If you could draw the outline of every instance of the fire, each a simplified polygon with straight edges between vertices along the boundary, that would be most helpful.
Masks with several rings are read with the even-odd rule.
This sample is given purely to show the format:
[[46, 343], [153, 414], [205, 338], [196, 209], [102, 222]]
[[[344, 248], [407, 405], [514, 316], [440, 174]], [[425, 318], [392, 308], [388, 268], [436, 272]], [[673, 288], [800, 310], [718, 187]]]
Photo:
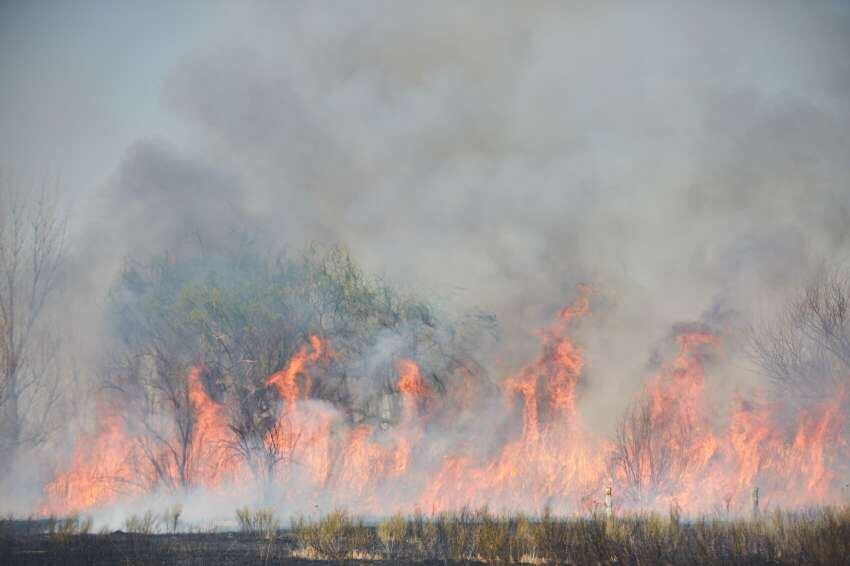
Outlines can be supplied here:
[[[302, 346], [291, 360], [285, 369], [270, 376], [267, 380], [267, 384], [276, 386], [281, 397], [291, 409], [297, 399], [309, 396], [312, 383], [308, 375], [303, 373], [307, 365], [314, 363], [321, 358], [324, 352], [324, 343], [318, 336], [311, 336], [309, 341], [312, 350], [308, 351], [307, 346]], [[301, 383], [297, 379], [303, 375]]]
[[45, 500], [39, 510], [43, 515], [74, 513], [115, 502], [120, 496], [133, 496], [141, 494], [143, 486], [136, 485], [134, 481], [135, 474], [132, 464], [132, 441], [124, 429], [122, 420], [118, 416], [108, 412], [104, 407], [101, 411], [102, 416], [95, 433], [82, 435], [77, 441], [68, 470], [58, 475], [45, 489]]
[[596, 438], [584, 428], [576, 411], [575, 389], [584, 364], [583, 352], [566, 333], [572, 323], [589, 312], [588, 288], [582, 288], [580, 298], [562, 311], [556, 322], [542, 332], [543, 342], [538, 359], [504, 382], [508, 405], [517, 396], [522, 399], [522, 435], [507, 442], [494, 458], [479, 463], [466, 456], [454, 456], [447, 459], [435, 478], [427, 487], [419, 504], [424, 508], [440, 511], [466, 505], [476, 506], [495, 501], [515, 509], [539, 509], [555, 500], [562, 507], [576, 506], [606, 474], [605, 468], [608, 446], [606, 440]]
[[631, 488], [631, 497], [635, 503], [645, 504], [649, 501], [678, 506], [686, 510], [712, 510], [722, 502], [727, 511], [744, 509], [751, 489], [761, 486], [767, 495], [764, 503], [789, 507], [827, 503], [830, 489], [835, 487], [835, 469], [840, 451], [847, 451], [843, 436], [843, 392], [830, 402], [800, 410], [792, 427], [782, 426], [780, 406], [760, 401], [747, 401], [739, 396], [735, 401], [725, 425], [717, 426], [711, 417], [719, 409], [708, 404], [705, 393], [705, 360], [718, 352], [721, 346], [720, 337], [704, 332], [686, 332], [677, 337], [680, 352], [645, 388], [642, 419], [628, 419], [620, 432], [626, 441], [619, 459], [618, 480]]
[[428, 389], [421, 375], [420, 367], [413, 361], [408, 359], [402, 359], [398, 364], [398, 370], [400, 375], [397, 386], [402, 396], [404, 405], [404, 418], [406, 423], [410, 423], [417, 417], [420, 410], [427, 401], [427, 397], [429, 393]]
[[189, 382], [189, 396], [194, 415], [194, 425], [191, 455], [189, 464], [192, 469], [192, 475], [199, 478], [199, 483], [207, 487], [218, 486], [225, 480], [238, 472], [238, 467], [229, 454], [228, 444], [231, 440], [231, 433], [227, 425], [223, 407], [211, 399], [204, 388], [201, 378], [201, 368], [195, 367], [190, 370], [188, 378]]
[[[277, 422], [261, 441], [278, 459], [269, 480], [282, 488], [280, 497], [293, 507], [315, 500], [376, 514], [417, 508], [433, 512], [482, 505], [534, 512], [548, 506], [559, 512], [577, 512], [598, 506], [606, 485], [612, 485], [618, 510], [679, 507], [686, 512], [743, 511], [753, 487], [760, 487], [765, 506], [798, 506], [830, 502], [847, 463], [846, 398], [842, 391], [828, 401], [798, 411], [794, 419], [787, 418], [788, 409], [760, 398], [736, 397], [728, 409], [716, 406], [710, 395], [715, 362], [724, 358], [722, 337], [705, 329], [681, 331], [676, 338], [677, 352], [649, 379], [622, 419], [616, 434], [609, 438], [590, 429], [583, 418], [578, 386], [585, 372], [585, 351], [571, 333], [590, 312], [591, 289], [582, 286], [578, 298], [540, 332], [541, 344], [535, 359], [501, 382], [502, 402], [486, 398], [467, 368], [458, 368], [455, 400], [440, 394], [414, 358], [396, 359], [397, 380], [391, 389], [399, 412], [392, 425], [347, 414], [334, 405], [310, 396], [334, 354], [326, 338], [312, 335], [280, 370], [264, 380], [279, 399]], [[188, 453], [182, 469], [166, 457], [168, 482], [159, 481], [145, 456], [156, 446], [143, 432], [129, 431], [116, 410], [99, 409], [101, 420], [94, 434], [80, 436], [66, 468], [47, 486], [41, 512], [56, 513], [80, 511], [139, 497], [157, 489], [176, 489], [185, 475], [193, 486], [213, 490], [250, 489], [252, 480], [245, 463], [232, 449], [235, 440], [226, 409], [205, 387], [203, 366], [190, 369], [185, 377], [190, 410]], [[460, 410], [481, 419], [458, 419]]]

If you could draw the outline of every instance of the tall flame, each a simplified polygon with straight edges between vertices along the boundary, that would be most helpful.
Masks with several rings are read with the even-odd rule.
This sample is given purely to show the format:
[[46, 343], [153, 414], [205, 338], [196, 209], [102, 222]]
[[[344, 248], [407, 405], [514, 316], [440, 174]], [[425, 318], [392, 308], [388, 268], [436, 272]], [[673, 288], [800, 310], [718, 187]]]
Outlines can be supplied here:
[[[281, 370], [266, 378], [280, 398], [279, 421], [263, 439], [269, 448], [287, 448], [271, 481], [288, 488], [279, 491], [293, 507], [316, 499], [374, 514], [417, 509], [437, 511], [487, 504], [506, 509], [534, 511], [546, 506], [565, 512], [586, 510], [598, 505], [605, 486], [613, 485], [618, 509], [680, 507], [685, 512], [742, 511], [752, 488], [761, 486], [765, 505], [797, 506], [824, 503], [838, 490], [840, 475], [847, 471], [848, 449], [845, 435], [847, 407], [844, 391], [828, 401], [799, 410], [790, 424], [779, 404], [737, 396], [727, 412], [714, 405], [710, 396], [712, 361], [723, 357], [722, 337], [705, 330], [681, 332], [677, 337], [678, 352], [651, 377], [622, 419], [614, 439], [594, 432], [583, 422], [577, 388], [585, 369], [585, 353], [569, 333], [590, 311], [590, 288], [581, 287], [578, 299], [560, 312], [554, 322], [540, 331], [541, 349], [533, 361], [502, 381], [503, 405], [498, 416], [462, 367], [457, 376], [459, 401], [450, 403], [433, 389], [415, 359], [398, 359], [395, 388], [400, 417], [389, 427], [345, 415], [331, 404], [311, 398], [313, 383], [332, 354], [327, 339], [312, 335]], [[100, 424], [94, 434], [81, 435], [67, 465], [46, 488], [42, 513], [63, 513], [84, 510], [142, 496], [158, 487], [139, 452], [145, 435], [130, 433], [115, 412], [100, 408]], [[202, 367], [195, 367], [186, 375], [193, 424], [188, 465], [196, 485], [212, 490], [249, 485], [252, 479], [232, 449], [234, 442], [225, 407], [210, 396], [204, 384]], [[482, 423], [466, 422], [456, 430], [458, 408], [487, 417]]]

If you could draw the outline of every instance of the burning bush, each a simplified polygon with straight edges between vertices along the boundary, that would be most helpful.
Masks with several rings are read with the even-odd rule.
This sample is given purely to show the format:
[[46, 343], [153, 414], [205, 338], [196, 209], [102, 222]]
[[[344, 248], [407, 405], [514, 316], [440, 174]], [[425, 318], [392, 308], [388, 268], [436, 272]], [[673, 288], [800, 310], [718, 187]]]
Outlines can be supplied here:
[[[489, 389], [469, 336], [480, 336], [481, 327], [442, 318], [423, 301], [401, 294], [361, 272], [342, 250], [308, 250], [305, 256], [261, 261], [258, 256], [157, 261], [143, 268], [128, 269], [113, 295], [117, 337], [99, 431], [83, 438], [72, 456], [72, 466], [49, 485], [45, 511], [75, 511], [158, 490], [181, 494], [200, 489], [249, 495], [302, 512], [308, 500], [319, 508], [344, 507], [379, 516], [389, 509], [425, 509], [435, 514], [496, 504], [505, 509], [529, 511], [549, 506], [558, 512], [599, 512], [605, 504], [606, 515], [648, 509], [693, 513], [722, 510], [729, 516], [749, 512], [754, 488], [763, 487], [761, 508], [825, 504], [840, 494], [840, 478], [848, 463], [844, 393], [796, 407], [793, 420], [786, 405], [738, 395], [727, 412], [708, 393], [718, 361], [724, 357], [724, 335], [707, 325], [685, 325], [676, 331], [671, 359], [659, 363], [610, 440], [586, 425], [579, 398], [586, 362], [584, 347], [574, 338], [575, 329], [591, 312], [592, 289], [580, 286], [577, 298], [542, 330], [538, 355]], [[491, 516], [462, 513], [412, 525], [411, 541], [429, 553], [466, 561], [481, 551], [502, 559], [521, 550], [496, 544], [504, 533], [521, 527]], [[522, 543], [542, 555], [574, 535], [543, 519], [539, 541]], [[581, 523], [583, 540], [599, 540], [597, 522]], [[382, 527], [384, 545], [399, 549], [390, 523]], [[303, 523], [306, 534], [319, 526]]]

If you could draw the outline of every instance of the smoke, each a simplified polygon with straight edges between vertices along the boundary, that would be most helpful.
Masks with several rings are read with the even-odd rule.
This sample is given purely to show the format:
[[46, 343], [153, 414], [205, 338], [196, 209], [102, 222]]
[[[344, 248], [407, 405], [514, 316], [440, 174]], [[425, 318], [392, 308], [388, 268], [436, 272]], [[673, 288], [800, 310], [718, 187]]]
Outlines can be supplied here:
[[498, 314], [518, 359], [534, 345], [524, 338], [567, 301], [576, 282], [596, 283], [616, 308], [602, 329], [605, 359], [593, 360], [602, 384], [645, 361], [647, 349], [677, 322], [697, 319], [711, 310], [750, 313], [754, 305], [794, 284], [823, 259], [846, 256], [850, 199], [847, 182], [850, 69], [846, 63], [848, 10], [840, 4], [688, 4], [661, 2], [612, 9], [590, 3], [566, 7], [551, 3], [442, 5], [414, 8], [374, 1], [357, 7], [260, 4], [234, 11], [209, 45], [191, 52], [175, 66], [163, 88], [163, 102], [189, 125], [197, 143], [188, 152], [161, 141], [142, 140], [130, 149], [103, 195], [95, 239], [110, 233], [108, 258], [176, 245], [176, 237], [193, 231], [222, 241], [240, 223], [262, 232], [270, 242], [296, 244], [313, 240], [345, 242], [368, 268], [443, 298], [448, 304], [481, 306]]
[[[586, 350], [588, 384], [582, 398], [592, 424], [606, 432], [650, 372], [653, 352], [667, 343], [676, 323], [696, 321], [721, 329], [744, 324], [811, 273], [825, 259], [845, 261], [850, 237], [850, 104], [850, 11], [844, 3], [703, 3], [659, 2], [612, 6], [595, 3], [509, 2], [423, 4], [378, 3], [258, 3], [223, 9], [220, 26], [175, 65], [162, 89], [163, 105], [183, 121], [192, 142], [183, 148], [166, 139], [143, 139], [130, 146], [111, 178], [85, 210], [74, 259], [73, 294], [89, 305], [101, 301], [124, 258], [181, 248], [189, 241], [213, 248], [230, 245], [248, 229], [270, 248], [321, 241], [345, 243], [366, 268], [460, 310], [477, 307], [497, 314], [504, 333], [499, 351], [509, 370], [533, 353], [538, 340], [531, 333], [574, 297], [577, 282], [593, 284], [596, 312], [581, 326], [578, 340]], [[729, 389], [755, 384], [759, 377], [732, 365], [724, 371]], [[363, 368], [384, 364], [395, 345], [384, 340]], [[98, 329], [100, 312], [75, 313], [84, 328]], [[88, 351], [97, 351], [98, 339], [89, 337]]]

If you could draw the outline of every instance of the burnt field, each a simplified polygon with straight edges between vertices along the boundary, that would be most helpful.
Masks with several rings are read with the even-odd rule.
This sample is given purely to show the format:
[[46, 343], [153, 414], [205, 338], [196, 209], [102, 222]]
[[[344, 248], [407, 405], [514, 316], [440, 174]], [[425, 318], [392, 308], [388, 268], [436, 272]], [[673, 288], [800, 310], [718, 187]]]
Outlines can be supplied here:
[[599, 515], [558, 519], [546, 513], [534, 517], [493, 515], [485, 509], [431, 517], [399, 515], [368, 524], [343, 512], [333, 512], [317, 520], [293, 519], [288, 529], [281, 529], [274, 515], [261, 510], [240, 516], [238, 530], [227, 531], [189, 529], [185, 532], [164, 532], [169, 526], [148, 517], [131, 517], [125, 526], [137, 532], [123, 530], [91, 532], [91, 521], [76, 518], [61, 520], [4, 520], [0, 537], [0, 562], [7, 564], [321, 564], [334, 563], [367, 564], [426, 563], [626, 564], [845, 564], [850, 550], [850, 508], [838, 509], [827, 508], [793, 513], [774, 512], [749, 519], [712, 517], [686, 519], [674, 513], [607, 517]]
[[291, 538], [284, 534], [272, 541], [228, 533], [178, 534], [141, 534], [117, 532], [106, 534], [80, 534], [58, 539], [46, 534], [18, 534], [4, 537], [0, 559], [7, 564], [226, 564], [310, 563], [312, 561], [293, 558], [291, 552], [293, 547]]

